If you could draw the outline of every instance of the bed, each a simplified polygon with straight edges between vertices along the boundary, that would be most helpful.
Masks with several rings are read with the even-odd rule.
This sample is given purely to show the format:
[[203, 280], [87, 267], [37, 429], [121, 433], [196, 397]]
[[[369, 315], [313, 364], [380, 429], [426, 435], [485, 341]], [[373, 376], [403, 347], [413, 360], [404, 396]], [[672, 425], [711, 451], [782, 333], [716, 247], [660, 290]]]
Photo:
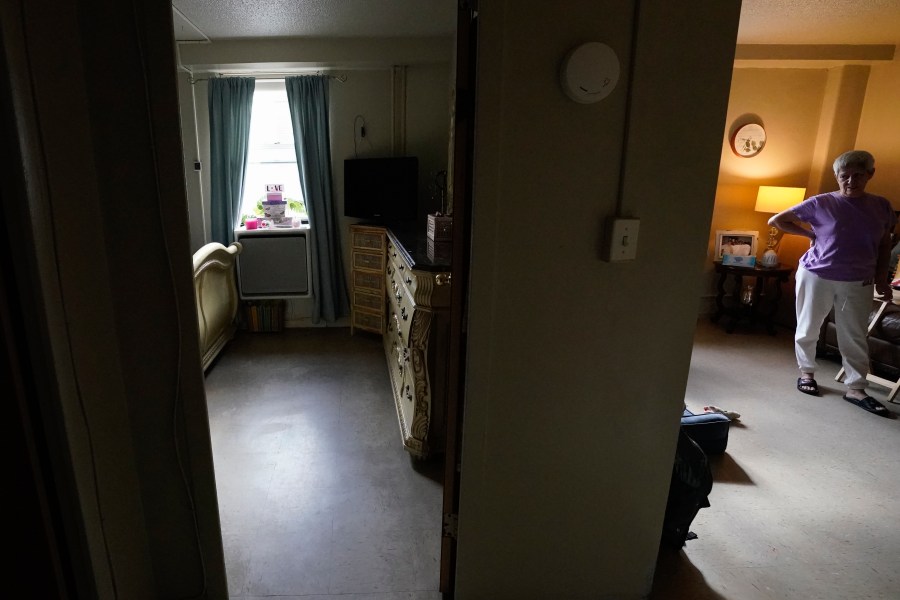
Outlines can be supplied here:
[[239, 302], [236, 278], [236, 260], [242, 249], [241, 244], [236, 242], [227, 247], [219, 243], [214, 242], [205, 245], [193, 255], [193, 278], [199, 330], [199, 339], [203, 370], [206, 371], [224, 347], [234, 336], [236, 329], [236, 318]]

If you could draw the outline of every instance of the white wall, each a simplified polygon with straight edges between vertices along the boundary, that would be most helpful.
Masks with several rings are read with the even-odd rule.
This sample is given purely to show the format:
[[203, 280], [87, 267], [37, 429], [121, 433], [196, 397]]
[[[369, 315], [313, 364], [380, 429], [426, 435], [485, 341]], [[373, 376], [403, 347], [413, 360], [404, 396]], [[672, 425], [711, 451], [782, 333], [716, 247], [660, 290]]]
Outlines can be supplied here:
[[[429, 201], [427, 186], [434, 172], [446, 168], [449, 130], [449, 98], [452, 40], [445, 38], [418, 39], [372, 40], [359, 39], [269, 40], [252, 43], [233, 41], [180, 46], [180, 60], [201, 79], [217, 72], [269, 73], [294, 68], [327, 68], [329, 74], [347, 77], [344, 83], [332, 79], [329, 86], [333, 189], [336, 214], [340, 223], [344, 265], [349, 288], [350, 259], [348, 226], [357, 220], [343, 217], [343, 160], [347, 158], [391, 155], [392, 109], [391, 65], [408, 64], [406, 99], [406, 154], [419, 157], [419, 180], [422, 228], [424, 232], [424, 214], [434, 210]], [[209, 240], [210, 189], [209, 170], [209, 137], [206, 81], [198, 81], [193, 87], [195, 102], [192, 112], [186, 99], [185, 85], [181, 87], [182, 128], [189, 132], [196, 128], [200, 156], [203, 163], [199, 186], [191, 186], [198, 176], [189, 172], [197, 152], [185, 137], [185, 158], [188, 187], [192, 240]], [[289, 327], [311, 325], [312, 300], [292, 298], [287, 304], [286, 323]], [[366, 138], [360, 139], [354, 128], [354, 119], [358, 114], [366, 120]]]
[[[180, 70], [177, 75], [179, 102], [179, 112], [182, 116], [181, 123], [185, 185], [188, 193], [188, 214], [190, 233], [191, 253], [195, 252], [210, 239], [210, 227], [208, 207], [204, 200], [203, 188], [208, 190], [208, 170], [204, 174], [203, 166], [208, 164], [208, 142], [205, 154], [201, 154], [201, 149], [198, 142], [196, 126], [198, 115], [195, 106], [198, 91], [203, 93], [198, 100], [205, 101], [205, 82], [192, 85], [189, 73]], [[205, 107], [199, 114], [203, 121], [207, 121]], [[207, 187], [202, 187], [202, 175], [206, 175]], [[202, 162], [200, 171], [195, 170], [196, 161]]]
[[[634, 80], [628, 81], [634, 3], [588, 0], [568, 2], [564, 12], [551, 3], [479, 2], [478, 94], [476, 110], [475, 184], [465, 414], [460, 493], [457, 599], [642, 598], [650, 591], [686, 382], [698, 304], [696, 289], [702, 267], [718, 168], [740, 2], [684, 4], [642, 3]], [[623, 81], [601, 104], [579, 105], [565, 98], [557, 82], [560, 61], [570, 48], [585, 41], [603, 41], [615, 49], [623, 63]], [[641, 220], [637, 260], [613, 265], [600, 260], [601, 226], [621, 202], [623, 211]]]

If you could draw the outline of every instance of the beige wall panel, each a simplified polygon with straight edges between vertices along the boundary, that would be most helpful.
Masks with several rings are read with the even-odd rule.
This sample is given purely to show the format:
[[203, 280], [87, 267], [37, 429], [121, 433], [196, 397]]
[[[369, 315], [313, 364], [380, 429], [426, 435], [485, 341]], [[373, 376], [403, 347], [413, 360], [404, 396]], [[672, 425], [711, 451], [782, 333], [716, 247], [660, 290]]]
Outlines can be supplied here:
[[[657, 3], [642, 3], [635, 82], [628, 82], [633, 4], [585, 1], [567, 3], [564, 13], [550, 3], [480, 2], [479, 62], [468, 371], [461, 493], [457, 598], [641, 598], [650, 590], [697, 312], [696, 279], [700, 274], [715, 186], [739, 8], [738, 3], [704, 3], [702, 8], [670, 10]], [[600, 104], [581, 105], [568, 100], [558, 84], [559, 63], [573, 45], [600, 40], [616, 50], [624, 66], [618, 88]], [[599, 259], [603, 221], [616, 214], [621, 192], [623, 205], [642, 222], [637, 260], [626, 263], [607, 263]], [[635, 343], [650, 338], [665, 338], [666, 344]], [[630, 88], [631, 121], [625, 128]]]
[[900, 137], [900, 70], [900, 59], [896, 59], [891, 63], [873, 65], [871, 70], [865, 102], [862, 113], [856, 146], [872, 152], [876, 159], [876, 175], [867, 188], [870, 192], [885, 196], [891, 200], [895, 209], [900, 209], [900, 148], [896, 142]]

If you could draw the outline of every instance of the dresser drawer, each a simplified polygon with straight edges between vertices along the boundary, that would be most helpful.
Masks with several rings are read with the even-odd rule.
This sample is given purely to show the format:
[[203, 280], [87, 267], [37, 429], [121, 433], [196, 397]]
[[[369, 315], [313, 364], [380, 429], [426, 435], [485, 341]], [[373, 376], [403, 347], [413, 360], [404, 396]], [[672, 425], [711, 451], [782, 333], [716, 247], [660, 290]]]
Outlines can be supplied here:
[[353, 289], [357, 290], [361, 289], [370, 291], [371, 293], [380, 295], [383, 294], [384, 276], [379, 272], [372, 272], [355, 270], [353, 273]]
[[367, 309], [373, 312], [383, 313], [385, 306], [385, 297], [381, 294], [374, 294], [367, 290], [359, 289], [354, 289], [353, 296], [353, 307], [358, 308]]
[[392, 258], [389, 254], [388, 263], [385, 272], [387, 283], [387, 290], [395, 296], [403, 294], [409, 297], [411, 303], [416, 303], [416, 298], [415, 293], [418, 283], [415, 273], [402, 258]]
[[385, 261], [383, 253], [375, 253], [364, 251], [354, 250], [352, 253], [352, 269], [365, 269], [380, 272], [384, 271]]
[[380, 333], [384, 331], [384, 326], [383, 322], [384, 318], [383, 313], [371, 312], [355, 308], [352, 312], [352, 321], [353, 327], [373, 332]]
[[372, 249], [383, 253], [385, 246], [385, 237], [384, 230], [376, 228], [366, 228], [358, 226], [353, 228], [352, 233], [351, 246], [355, 248]]
[[396, 268], [405, 269], [410, 267], [404, 257], [404, 253], [399, 249], [391, 239], [387, 239], [386, 244], [387, 249], [386, 254], [388, 263], [392, 264]]
[[389, 336], [385, 336], [384, 344], [387, 363], [394, 395], [396, 399], [405, 384], [404, 377], [409, 377], [410, 363], [409, 349], [399, 342], [396, 338]]
[[405, 307], [401, 308], [394, 302], [389, 302], [386, 318], [387, 334], [396, 340], [401, 345], [408, 347], [410, 343], [411, 330], [411, 326], [413, 322], [413, 311]]

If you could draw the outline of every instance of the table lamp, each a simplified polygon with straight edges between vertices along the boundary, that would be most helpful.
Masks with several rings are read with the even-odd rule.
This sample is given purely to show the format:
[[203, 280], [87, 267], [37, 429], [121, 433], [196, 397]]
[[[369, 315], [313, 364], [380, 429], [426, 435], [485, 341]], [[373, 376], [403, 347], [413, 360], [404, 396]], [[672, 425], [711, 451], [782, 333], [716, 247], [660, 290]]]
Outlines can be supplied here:
[[[760, 186], [758, 192], [755, 208], [757, 212], [776, 214], [798, 204], [804, 200], [806, 189], [797, 187]], [[767, 248], [760, 261], [762, 267], [776, 267], [779, 263], [779, 259], [775, 249], [777, 242], [778, 229], [770, 226]]]

